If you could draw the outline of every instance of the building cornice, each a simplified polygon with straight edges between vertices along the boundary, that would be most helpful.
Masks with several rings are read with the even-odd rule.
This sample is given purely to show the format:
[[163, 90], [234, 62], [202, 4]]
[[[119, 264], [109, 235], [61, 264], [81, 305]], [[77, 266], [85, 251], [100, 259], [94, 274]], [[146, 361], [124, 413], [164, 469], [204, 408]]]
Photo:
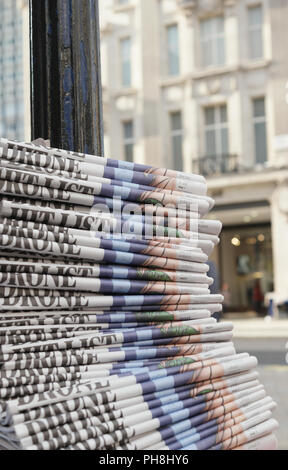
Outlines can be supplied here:
[[188, 17], [194, 15], [202, 17], [209, 16], [213, 16], [222, 12], [224, 8], [232, 7], [236, 5], [237, 0], [177, 0], [179, 6], [184, 13]]
[[271, 65], [272, 61], [263, 59], [265, 60], [254, 61], [256, 62], [248, 61], [233, 65], [227, 65], [219, 67], [214, 67], [210, 69], [204, 69], [197, 71], [193, 72], [190, 76], [193, 80], [213, 77], [227, 74], [251, 71], [256, 70], [268, 68]]
[[112, 91], [111, 94], [112, 98], [115, 99], [120, 98], [118, 97], [132, 96], [137, 95], [138, 91], [136, 88], [132, 88], [133, 87], [129, 88], [124, 88], [117, 90]]
[[241, 68], [241, 66], [236, 64], [234, 65], [225, 65], [220, 67], [216, 67], [204, 69], [200, 69], [196, 70], [190, 74], [189, 78], [194, 80], [207, 78], [239, 72]]
[[196, 71], [191, 73], [174, 77], [161, 78], [160, 83], [160, 87], [164, 88], [167, 87], [183, 85], [192, 80], [199, 80], [213, 78], [225, 75], [235, 74], [239, 73], [244, 72], [254, 71], [268, 68], [272, 64], [272, 60], [260, 60], [256, 62], [243, 62], [239, 64], [235, 65], [228, 65], [219, 67], [215, 67], [207, 69], [196, 70]]
[[258, 172], [254, 170], [248, 171], [241, 173], [225, 175], [220, 175], [217, 177], [208, 177], [207, 180], [209, 191], [224, 189], [231, 187], [239, 187], [243, 186], [259, 184], [276, 183], [280, 184], [288, 180], [288, 167], [280, 168], [274, 168], [276, 167], [264, 170]]
[[115, 2], [113, 6], [113, 11], [116, 13], [125, 13], [130, 11], [134, 9], [135, 9], [136, 5], [135, 5], [134, 1], [131, 0], [126, 3], [122, 4]]
[[164, 88], [174, 86], [184, 85], [188, 81], [191, 79], [190, 75], [179, 75], [181, 76], [173, 77], [161, 78], [160, 83], [160, 87]]

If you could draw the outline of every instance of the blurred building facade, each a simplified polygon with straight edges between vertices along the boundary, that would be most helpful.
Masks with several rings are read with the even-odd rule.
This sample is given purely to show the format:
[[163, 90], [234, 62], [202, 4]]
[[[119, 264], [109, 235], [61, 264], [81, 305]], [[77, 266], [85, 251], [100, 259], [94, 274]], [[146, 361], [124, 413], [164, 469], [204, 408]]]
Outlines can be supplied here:
[[29, 72], [29, 25], [28, 0], [0, 0], [0, 109], [0, 135], [8, 138], [20, 140], [28, 139], [30, 134]]
[[214, 255], [213, 259], [231, 303], [230, 308], [247, 310], [268, 292], [275, 291], [279, 300], [288, 300], [288, 106], [288, 58], [285, 45], [288, 41], [287, 23], [288, 13], [288, 0], [100, 0], [102, 43], [102, 65], [104, 104], [106, 154], [141, 163], [171, 167], [188, 172], [199, 172], [207, 176], [210, 194], [216, 199], [216, 205], [212, 216], [221, 219], [224, 227], [221, 242]]

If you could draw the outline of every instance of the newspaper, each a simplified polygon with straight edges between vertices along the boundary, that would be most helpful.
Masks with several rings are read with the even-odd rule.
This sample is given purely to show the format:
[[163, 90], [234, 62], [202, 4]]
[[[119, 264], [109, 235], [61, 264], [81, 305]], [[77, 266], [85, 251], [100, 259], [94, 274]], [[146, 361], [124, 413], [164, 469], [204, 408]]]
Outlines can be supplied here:
[[276, 403], [265, 392], [255, 369], [258, 360], [247, 353], [237, 354], [233, 344], [233, 323], [224, 321], [217, 322], [211, 315], [222, 310], [223, 296], [209, 292], [213, 281], [208, 275], [208, 259], [219, 240], [222, 222], [202, 219], [213, 207], [214, 202], [207, 194], [207, 184], [202, 176], [45, 147], [45, 142], [24, 143], [0, 139], [0, 449], [47, 450], [179, 450], [274, 449], [276, 445], [274, 433], [278, 424], [271, 416]]

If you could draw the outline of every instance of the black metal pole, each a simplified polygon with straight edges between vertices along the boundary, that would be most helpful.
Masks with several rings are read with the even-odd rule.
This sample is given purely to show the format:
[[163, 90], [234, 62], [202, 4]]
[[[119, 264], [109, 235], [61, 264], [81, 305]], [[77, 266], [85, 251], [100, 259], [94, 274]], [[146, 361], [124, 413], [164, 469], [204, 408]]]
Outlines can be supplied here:
[[33, 139], [39, 138], [50, 139], [51, 146], [81, 152], [103, 155], [103, 128], [100, 50], [99, 14], [98, 0], [30, 0], [30, 34], [31, 56], [31, 100], [32, 134]]

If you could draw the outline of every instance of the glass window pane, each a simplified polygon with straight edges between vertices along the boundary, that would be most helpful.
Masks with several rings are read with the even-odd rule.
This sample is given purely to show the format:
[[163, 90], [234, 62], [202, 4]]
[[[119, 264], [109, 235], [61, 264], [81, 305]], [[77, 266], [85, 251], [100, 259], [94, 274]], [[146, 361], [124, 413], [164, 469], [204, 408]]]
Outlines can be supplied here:
[[255, 59], [263, 57], [263, 16], [262, 7], [260, 4], [259, 6], [253, 7], [248, 9], [249, 38], [249, 42], [250, 56], [251, 59]]
[[200, 22], [200, 27], [202, 39], [204, 39], [210, 35], [211, 35], [212, 31], [211, 26], [212, 26], [211, 21], [209, 18], [208, 20], [204, 20]]
[[248, 13], [249, 23], [250, 26], [258, 26], [262, 24], [263, 18], [262, 7], [261, 5], [257, 5], [259, 6], [252, 7], [248, 9]]
[[177, 75], [179, 72], [179, 47], [178, 26], [176, 25], [172, 25], [168, 27], [167, 26], [167, 30], [168, 52], [168, 60], [169, 74], [172, 75]]
[[267, 160], [267, 142], [266, 127], [266, 123], [264, 122], [260, 122], [262, 123], [255, 123], [254, 126], [255, 151], [255, 156], [256, 164], [262, 164], [266, 162]]
[[122, 56], [123, 61], [129, 61], [130, 59], [130, 50], [131, 42], [130, 38], [126, 38], [121, 40], [121, 44]]
[[210, 125], [214, 124], [215, 120], [215, 108], [213, 107], [208, 107], [210, 108], [205, 108], [205, 123], [206, 125]]
[[249, 34], [250, 40], [250, 58], [255, 59], [263, 57], [263, 48], [262, 33], [262, 29], [258, 29], [256, 30], [250, 31], [250, 36]]
[[216, 64], [221, 65], [225, 64], [225, 42], [224, 37], [219, 37], [216, 44], [216, 56], [217, 54], [216, 60]]
[[225, 23], [223, 16], [200, 21], [200, 28], [202, 51], [202, 62], [203, 66], [220, 65], [224, 64], [226, 59], [225, 55]]
[[221, 123], [226, 123], [227, 121], [227, 107], [228, 106], [224, 105], [220, 107], [220, 119]]
[[205, 40], [202, 45], [202, 49], [203, 65], [205, 67], [212, 65], [213, 61], [213, 56], [211, 44], [212, 46], [212, 44], [210, 40]]
[[224, 18], [222, 17], [217, 17], [216, 19], [215, 17], [216, 32], [219, 34], [223, 34], [224, 32]]
[[182, 142], [182, 135], [178, 135], [180, 136], [175, 136], [172, 138], [173, 148], [173, 165], [175, 170], [179, 171], [183, 171], [183, 156], [182, 151], [183, 153]]
[[121, 57], [122, 79], [122, 85], [125, 86], [130, 86], [131, 84], [131, 40], [130, 38], [126, 38], [121, 40]]
[[134, 144], [132, 143], [130, 144], [126, 144], [125, 147], [125, 160], [129, 162], [133, 162], [134, 160]]
[[227, 105], [220, 105], [222, 106], [211, 107], [204, 109], [205, 115], [205, 146], [206, 156], [212, 157], [229, 154], [229, 141], [227, 109]]
[[124, 63], [126, 64], [123, 64], [123, 82], [122, 82], [124, 86], [130, 86], [131, 82], [130, 74], [131, 70], [130, 69], [130, 65], [128, 63]]
[[173, 166], [175, 170], [182, 171], [183, 169], [183, 146], [182, 123], [182, 113], [179, 111], [170, 114], [170, 125], [172, 140], [172, 148]]
[[171, 113], [171, 130], [173, 131], [182, 130], [182, 116], [181, 112], [173, 112], [175, 113]]
[[263, 98], [258, 98], [253, 100], [253, 113], [254, 117], [265, 117], [266, 113], [265, 112], [265, 99]]
[[134, 130], [133, 131], [134, 124], [133, 126], [133, 121], [128, 121], [123, 124], [124, 128], [124, 134], [125, 140], [133, 138]]
[[134, 136], [134, 123], [132, 120], [130, 121], [123, 122], [123, 128], [124, 146], [124, 150], [125, 160], [131, 162], [133, 162], [134, 154], [134, 140], [133, 142]]
[[205, 141], [206, 147], [206, 156], [215, 156], [217, 152], [216, 151], [216, 132], [213, 130], [206, 130], [205, 134], [205, 138], [206, 142]]
[[221, 130], [221, 154], [224, 155], [228, 155], [229, 153], [228, 133], [228, 129], [226, 128]]

